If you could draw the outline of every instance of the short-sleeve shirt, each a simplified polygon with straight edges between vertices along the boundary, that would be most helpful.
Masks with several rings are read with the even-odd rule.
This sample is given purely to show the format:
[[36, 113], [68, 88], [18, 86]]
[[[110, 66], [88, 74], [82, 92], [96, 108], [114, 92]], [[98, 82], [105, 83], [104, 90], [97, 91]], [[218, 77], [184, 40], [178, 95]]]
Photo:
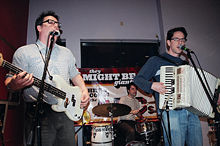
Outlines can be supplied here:
[[[32, 44], [21, 47], [17, 49], [13, 57], [13, 64], [16, 66], [29, 73], [33, 73], [33, 76], [39, 79], [40, 80], [42, 79], [43, 71], [44, 71], [46, 47], [42, 42], [38, 40], [35, 44]], [[54, 75], [58, 75], [62, 77], [66, 82], [68, 84], [70, 83], [70, 79], [74, 78], [75, 76], [79, 74], [79, 72], [76, 66], [75, 58], [72, 53], [68, 48], [55, 44], [52, 50], [51, 55], [49, 62], [48, 67], [49, 74]], [[28, 102], [32, 102], [37, 99], [38, 93], [38, 88], [35, 87], [37, 86], [32, 86], [32, 87], [24, 89], [24, 100]], [[48, 103], [51, 104], [56, 104], [57, 102], [56, 98], [55, 98], [50, 94], [46, 92], [43, 92], [46, 94], [43, 99]], [[55, 83], [49, 79], [49, 77], [48, 72], [46, 76], [45, 82], [52, 85], [56, 87]], [[47, 51], [48, 53], [48, 48]]]

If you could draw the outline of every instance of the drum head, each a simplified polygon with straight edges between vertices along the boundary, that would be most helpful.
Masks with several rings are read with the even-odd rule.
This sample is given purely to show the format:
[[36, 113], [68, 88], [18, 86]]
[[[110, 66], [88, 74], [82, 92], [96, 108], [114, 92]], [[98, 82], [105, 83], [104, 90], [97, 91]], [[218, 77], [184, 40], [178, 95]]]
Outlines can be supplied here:
[[147, 145], [143, 142], [137, 141], [132, 141], [128, 143], [127, 142], [126, 146], [145, 146]]
[[110, 125], [110, 123], [94, 123], [93, 122], [92, 127], [104, 127]]

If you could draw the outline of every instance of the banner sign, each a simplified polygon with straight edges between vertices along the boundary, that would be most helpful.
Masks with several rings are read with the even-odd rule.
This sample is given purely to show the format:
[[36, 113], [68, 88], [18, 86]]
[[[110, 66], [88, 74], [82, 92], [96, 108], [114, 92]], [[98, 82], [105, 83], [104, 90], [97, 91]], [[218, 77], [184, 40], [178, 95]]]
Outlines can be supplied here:
[[[90, 97], [90, 104], [86, 112], [90, 117], [90, 122], [110, 121], [110, 118], [106, 117], [99, 117], [92, 112], [92, 109], [96, 106], [107, 103], [118, 103], [120, 99], [120, 97], [125, 96], [127, 95], [127, 91], [126, 86], [127, 85], [131, 82], [133, 82], [133, 80], [140, 68], [128, 67], [130, 68], [83, 68], [79, 69], [88, 89], [88, 90]], [[144, 117], [152, 119], [157, 118], [156, 107], [154, 98], [151, 94], [147, 94], [142, 91], [138, 90], [138, 92], [136, 98], [140, 103], [141, 108], [141, 112], [142, 112]], [[113, 119], [117, 121], [117, 117]]]

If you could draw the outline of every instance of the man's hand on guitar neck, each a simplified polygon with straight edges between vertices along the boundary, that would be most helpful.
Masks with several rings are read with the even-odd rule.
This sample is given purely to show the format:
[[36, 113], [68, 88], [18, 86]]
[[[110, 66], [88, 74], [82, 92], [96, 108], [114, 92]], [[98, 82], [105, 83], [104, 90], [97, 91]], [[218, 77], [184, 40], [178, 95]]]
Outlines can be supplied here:
[[10, 90], [15, 91], [22, 89], [33, 84], [34, 81], [33, 74], [27, 74], [27, 72], [23, 71], [25, 72], [20, 72], [19, 74], [15, 74], [11, 77], [9, 77], [5, 80], [5, 84]]

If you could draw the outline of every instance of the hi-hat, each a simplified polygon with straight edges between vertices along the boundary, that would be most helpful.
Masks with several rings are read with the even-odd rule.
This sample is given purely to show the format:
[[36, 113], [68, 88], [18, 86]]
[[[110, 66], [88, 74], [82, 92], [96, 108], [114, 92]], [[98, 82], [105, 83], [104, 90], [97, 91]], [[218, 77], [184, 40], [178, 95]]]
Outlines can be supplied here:
[[95, 114], [102, 117], [111, 117], [111, 113], [113, 117], [116, 117], [126, 115], [130, 113], [131, 109], [130, 107], [124, 104], [114, 103], [107, 103], [109, 104], [104, 104], [95, 106], [92, 110], [94, 114]]

